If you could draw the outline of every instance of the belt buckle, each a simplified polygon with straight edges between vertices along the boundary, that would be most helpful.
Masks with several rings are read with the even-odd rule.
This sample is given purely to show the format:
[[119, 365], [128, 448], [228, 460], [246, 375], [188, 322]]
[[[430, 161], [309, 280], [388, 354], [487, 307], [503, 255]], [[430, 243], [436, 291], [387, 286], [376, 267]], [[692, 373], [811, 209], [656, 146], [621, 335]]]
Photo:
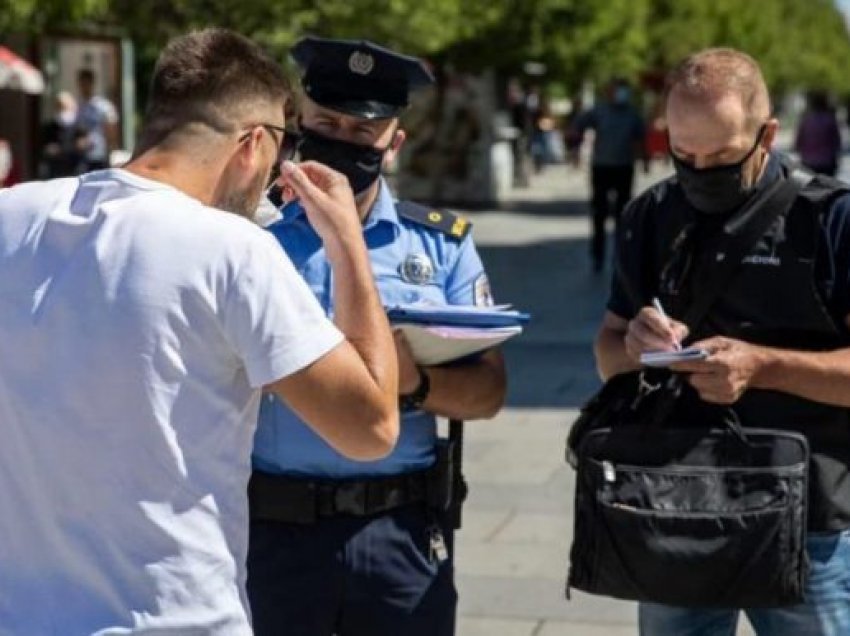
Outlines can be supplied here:
[[335, 512], [357, 516], [365, 516], [366, 512], [367, 498], [367, 489], [364, 483], [344, 483], [338, 485], [334, 491], [333, 497]]

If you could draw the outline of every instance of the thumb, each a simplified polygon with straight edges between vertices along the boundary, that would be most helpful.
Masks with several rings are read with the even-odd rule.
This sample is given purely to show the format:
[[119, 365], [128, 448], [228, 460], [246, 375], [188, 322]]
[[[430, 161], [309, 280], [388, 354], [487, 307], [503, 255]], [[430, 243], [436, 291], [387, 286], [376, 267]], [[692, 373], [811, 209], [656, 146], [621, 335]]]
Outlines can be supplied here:
[[290, 161], [285, 161], [281, 167], [281, 177], [286, 185], [290, 187], [301, 201], [306, 204], [315, 204], [320, 202], [324, 198], [324, 193], [313, 183], [305, 172], [296, 164]]

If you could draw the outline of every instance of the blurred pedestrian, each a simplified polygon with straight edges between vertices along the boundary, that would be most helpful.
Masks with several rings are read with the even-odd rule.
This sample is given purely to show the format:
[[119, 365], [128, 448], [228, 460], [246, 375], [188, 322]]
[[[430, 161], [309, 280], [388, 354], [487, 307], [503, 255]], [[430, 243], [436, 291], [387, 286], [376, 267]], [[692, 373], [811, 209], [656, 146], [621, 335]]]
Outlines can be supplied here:
[[78, 131], [77, 147], [83, 158], [84, 172], [103, 169], [109, 167], [109, 154], [117, 147], [118, 133], [118, 115], [114, 105], [106, 97], [95, 94], [96, 75], [89, 69], [82, 69], [78, 72], [77, 79], [80, 100], [75, 125]]
[[838, 170], [842, 145], [841, 135], [835, 110], [831, 107], [827, 95], [820, 91], [812, 91], [808, 97], [808, 106], [802, 117], [797, 129], [794, 147], [799, 154], [801, 163], [814, 172], [830, 176], [835, 176]]
[[606, 248], [606, 220], [612, 216], [617, 224], [623, 208], [632, 196], [635, 162], [641, 158], [648, 170], [648, 165], [644, 148], [645, 127], [643, 118], [632, 104], [631, 87], [625, 80], [615, 79], [607, 86], [605, 99], [578, 117], [575, 123], [575, 135], [581, 140], [588, 129], [594, 131], [594, 138], [591, 161], [592, 215], [593, 234], [591, 246], [591, 254], [594, 270], [601, 271], [604, 265]]
[[81, 155], [76, 146], [78, 132], [76, 127], [77, 111], [77, 102], [69, 92], [62, 91], [55, 97], [53, 118], [43, 128], [41, 161], [42, 160], [42, 176], [49, 179], [75, 175], [81, 173]]
[[144, 126], [133, 159], [124, 167], [0, 190], [0, 334], [0, 633], [12, 635], [84, 634], [250, 636], [252, 632], [245, 588], [248, 527], [247, 492], [252, 441], [263, 388], [286, 402], [342, 456], [373, 461], [390, 451], [398, 432], [396, 355], [392, 333], [375, 287], [351, 189], [343, 176], [317, 163], [284, 165], [280, 183], [298, 197], [332, 265], [335, 327], [272, 237], [250, 221], [281, 149], [287, 84], [281, 68], [248, 39], [222, 29], [209, 29], [173, 39], [161, 53], [153, 74]]

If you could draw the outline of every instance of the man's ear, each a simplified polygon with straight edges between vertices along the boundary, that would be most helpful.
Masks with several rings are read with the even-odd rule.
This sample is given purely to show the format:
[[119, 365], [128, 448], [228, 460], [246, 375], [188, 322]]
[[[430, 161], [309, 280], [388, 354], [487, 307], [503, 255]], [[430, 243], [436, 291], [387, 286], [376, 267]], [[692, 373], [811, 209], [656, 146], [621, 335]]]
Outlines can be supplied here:
[[762, 146], [768, 151], [772, 149], [775, 142], [779, 127], [779, 120], [776, 118], [770, 118], [765, 124], [765, 129], [762, 141]]
[[390, 163], [396, 159], [406, 139], [406, 132], [400, 128], [395, 131], [393, 138], [388, 147], [388, 149], [385, 155], [385, 164]]
[[262, 151], [261, 145], [263, 142], [263, 136], [267, 133], [260, 125], [251, 130], [247, 137], [242, 142], [237, 152], [237, 159], [244, 167], [253, 168], [260, 159]]

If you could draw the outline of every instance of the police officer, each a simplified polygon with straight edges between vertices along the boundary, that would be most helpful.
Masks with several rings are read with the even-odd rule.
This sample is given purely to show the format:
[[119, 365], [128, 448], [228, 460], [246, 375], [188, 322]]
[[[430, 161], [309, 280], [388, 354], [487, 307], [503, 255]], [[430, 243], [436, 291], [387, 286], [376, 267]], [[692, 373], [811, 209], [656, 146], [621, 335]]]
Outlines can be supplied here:
[[[821, 176], [809, 182], [748, 253], [696, 332], [676, 319], [700, 293], [723, 254], [707, 250], [718, 233], [740, 221], [742, 206], [765, 195], [780, 180], [789, 179], [789, 163], [772, 149], [779, 123], [771, 115], [768, 91], [756, 61], [732, 49], [710, 49], [692, 55], [670, 74], [666, 111], [675, 176], [652, 187], [626, 208], [618, 243], [618, 271], [595, 349], [599, 368], [605, 377], [638, 368], [641, 351], [670, 350], [683, 338], [711, 352], [707, 360], [674, 364], [705, 403], [732, 404], [744, 425], [800, 431], [811, 447], [808, 551], [811, 567], [803, 605], [774, 609], [747, 609], [746, 614], [760, 636], [850, 634], [850, 341], [850, 198], [844, 185]], [[640, 632], [648, 636], [719, 636], [734, 633], [739, 610], [704, 610], [643, 603], [640, 608]], [[651, 305], [641, 306], [634, 298], [648, 299], [658, 295], [672, 317], [670, 321]]]
[[[252, 514], [248, 586], [256, 634], [317, 636], [444, 635], [453, 634], [457, 594], [453, 582], [453, 536], [445, 515], [452, 465], [437, 433], [436, 416], [464, 419], [493, 417], [505, 395], [505, 372], [499, 350], [445, 366], [425, 367], [415, 364], [405, 339], [396, 334], [402, 431], [395, 451], [385, 460], [365, 463], [349, 462], [312, 431], [282, 402], [270, 395], [263, 402], [256, 438], [250, 496]], [[469, 233], [469, 223], [457, 215], [406, 202], [395, 202], [381, 174], [382, 167], [396, 157], [406, 137], [397, 120], [411, 91], [434, 81], [423, 62], [369, 43], [306, 37], [293, 48], [293, 56], [303, 73], [300, 158], [324, 163], [347, 176], [354, 191], [376, 282], [384, 305], [422, 301], [466, 305], [491, 305], [489, 283]], [[284, 205], [281, 220], [269, 227], [330, 316], [334, 314], [332, 270], [318, 236], [298, 202]]]

